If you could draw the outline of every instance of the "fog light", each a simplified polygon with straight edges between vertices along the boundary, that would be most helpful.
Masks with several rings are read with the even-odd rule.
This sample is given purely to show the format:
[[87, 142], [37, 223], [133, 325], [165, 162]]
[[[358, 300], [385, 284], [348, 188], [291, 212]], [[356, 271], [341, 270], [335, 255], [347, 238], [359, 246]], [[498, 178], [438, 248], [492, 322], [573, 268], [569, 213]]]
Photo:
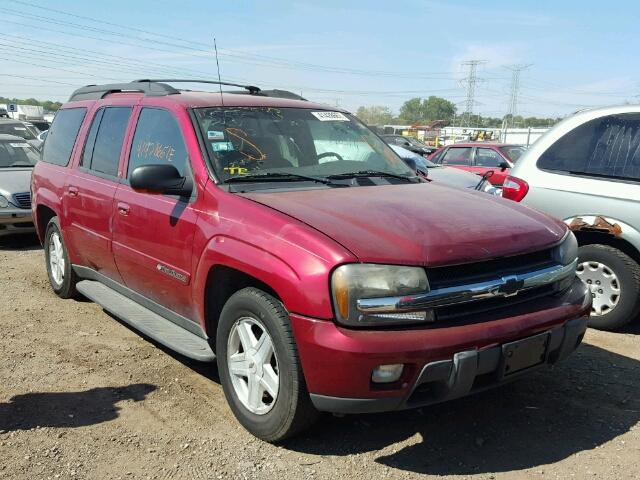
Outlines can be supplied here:
[[375, 368], [373, 371], [371, 379], [373, 383], [391, 383], [397, 381], [400, 377], [403, 371], [404, 364], [389, 364], [387, 365], [381, 365]]

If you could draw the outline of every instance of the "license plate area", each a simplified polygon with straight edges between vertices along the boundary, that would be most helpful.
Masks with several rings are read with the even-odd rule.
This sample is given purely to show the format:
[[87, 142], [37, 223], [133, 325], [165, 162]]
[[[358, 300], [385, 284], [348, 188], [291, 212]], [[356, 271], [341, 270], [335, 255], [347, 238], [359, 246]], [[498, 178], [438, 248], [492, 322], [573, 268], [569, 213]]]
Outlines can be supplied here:
[[540, 334], [520, 340], [508, 343], [502, 345], [502, 376], [507, 377], [524, 370], [530, 368], [543, 364], [546, 360], [550, 335], [548, 332]]

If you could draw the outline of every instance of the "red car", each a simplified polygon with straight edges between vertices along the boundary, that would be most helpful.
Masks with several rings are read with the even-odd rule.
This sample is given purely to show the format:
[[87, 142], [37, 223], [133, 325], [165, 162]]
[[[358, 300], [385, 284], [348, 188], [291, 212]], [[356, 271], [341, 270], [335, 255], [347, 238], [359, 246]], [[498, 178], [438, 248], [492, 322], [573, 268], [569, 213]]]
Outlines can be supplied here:
[[[592, 298], [576, 276], [577, 241], [563, 223], [537, 212], [483, 193], [441, 186], [418, 177], [383, 141], [348, 112], [251, 87], [236, 93], [183, 92], [163, 81], [145, 81], [83, 87], [57, 112], [32, 179], [34, 221], [45, 250], [46, 267], [52, 290], [63, 299], [83, 294], [139, 331], [192, 359], [217, 363], [222, 387], [234, 415], [252, 434], [269, 441], [279, 441], [311, 425], [319, 411], [349, 413], [384, 411], [429, 405], [491, 387], [565, 358], [582, 342]], [[480, 220], [491, 210], [491, 222]]]
[[518, 145], [475, 142], [476, 143], [459, 143], [443, 147], [434, 153], [428, 158], [435, 163], [459, 168], [482, 176], [489, 171], [493, 171], [493, 175], [488, 179], [493, 185], [502, 185], [514, 163], [526, 149]]

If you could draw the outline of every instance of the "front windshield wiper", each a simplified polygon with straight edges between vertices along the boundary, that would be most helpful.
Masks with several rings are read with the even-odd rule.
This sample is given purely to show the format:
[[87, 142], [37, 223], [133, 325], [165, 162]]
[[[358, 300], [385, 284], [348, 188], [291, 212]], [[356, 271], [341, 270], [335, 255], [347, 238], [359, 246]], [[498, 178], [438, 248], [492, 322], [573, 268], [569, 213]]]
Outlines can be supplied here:
[[261, 174], [245, 175], [236, 177], [232, 177], [226, 180], [225, 183], [248, 182], [266, 182], [289, 181], [302, 180], [311, 181], [328, 185], [343, 186], [348, 186], [341, 184], [336, 184], [327, 179], [285, 172], [270, 172]]
[[401, 175], [383, 171], [373, 170], [363, 170], [361, 171], [344, 173], [338, 174], [329, 175], [325, 178], [332, 179], [352, 178], [365, 177], [387, 177], [399, 179], [412, 183], [414, 183], [414, 177], [409, 177]]

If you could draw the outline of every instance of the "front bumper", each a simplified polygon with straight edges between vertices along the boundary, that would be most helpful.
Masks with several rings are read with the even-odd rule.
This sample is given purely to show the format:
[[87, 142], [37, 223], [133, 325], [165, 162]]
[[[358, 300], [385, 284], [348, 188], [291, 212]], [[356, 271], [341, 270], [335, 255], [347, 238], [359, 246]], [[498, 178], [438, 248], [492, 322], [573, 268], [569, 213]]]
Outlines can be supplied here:
[[35, 232], [31, 210], [14, 208], [8, 208], [0, 210], [0, 236], [10, 235], [22, 233], [31, 233]]
[[[497, 313], [495, 319], [439, 328], [395, 330], [352, 330], [339, 327], [332, 322], [317, 320], [291, 315], [292, 322], [307, 386], [314, 404], [318, 410], [339, 413], [362, 413], [412, 408], [449, 400], [492, 387], [561, 360], [570, 354], [580, 343], [584, 334], [591, 305], [591, 298], [582, 283], [577, 279], [563, 294], [536, 300], [534, 307], [523, 305], [510, 308], [509, 312]], [[505, 358], [504, 349], [509, 343], [546, 333], [544, 357], [539, 363], [511, 374], [505, 374]], [[371, 383], [371, 373], [379, 364], [405, 364], [403, 375], [397, 383], [387, 385]]]

